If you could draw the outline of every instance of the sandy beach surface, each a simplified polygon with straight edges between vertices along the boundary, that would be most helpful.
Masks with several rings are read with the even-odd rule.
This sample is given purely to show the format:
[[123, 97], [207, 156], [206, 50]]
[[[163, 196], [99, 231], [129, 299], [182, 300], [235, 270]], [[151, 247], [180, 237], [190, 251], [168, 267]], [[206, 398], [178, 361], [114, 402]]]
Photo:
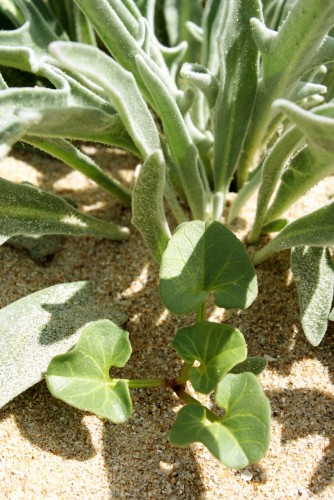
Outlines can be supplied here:
[[[306, 341], [300, 325], [297, 293], [289, 268], [289, 251], [278, 254], [258, 267], [259, 295], [254, 304], [246, 311], [227, 311], [211, 308], [211, 319], [228, 322], [238, 327], [245, 335], [250, 355], [266, 355], [269, 361], [268, 369], [259, 377], [270, 400], [273, 418], [270, 450], [260, 463], [248, 467], [246, 472], [229, 470], [221, 464], [199, 443], [185, 449], [173, 448], [168, 441], [168, 434], [180, 405], [172, 391], [160, 389], [132, 390], [134, 413], [128, 423], [116, 426], [95, 416], [70, 407], [50, 395], [44, 382], [35, 385], [0, 410], [0, 497], [8, 499], [107, 499], [111, 498], [150, 499], [245, 499], [334, 498], [334, 399], [334, 323], [330, 325], [327, 335], [319, 347], [313, 347]], [[34, 262], [24, 251], [5, 244], [0, 249], [0, 308], [28, 294], [58, 283], [91, 279], [101, 303], [114, 306], [129, 317], [124, 327], [129, 331], [134, 354], [122, 372], [125, 378], [174, 377], [180, 370], [180, 360], [170, 345], [177, 329], [193, 321], [194, 317], [174, 316], [167, 312], [158, 297], [158, 267], [151, 258], [138, 232], [132, 226], [130, 239], [122, 243], [87, 237], [79, 238], [63, 237], [61, 247], [54, 257], [44, 262]], [[17, 149], [0, 163], [0, 175], [15, 182], [28, 181], [59, 194], [75, 199], [80, 209], [91, 215], [130, 226], [131, 212], [83, 176], [60, 163], [28, 149]], [[84, 146], [85, 150], [106, 170], [128, 183], [132, 182], [136, 160], [114, 150]], [[334, 178], [317, 185], [293, 210], [292, 217], [317, 208], [334, 192]], [[254, 209], [252, 202], [244, 210], [234, 228], [240, 238], [245, 238]]]

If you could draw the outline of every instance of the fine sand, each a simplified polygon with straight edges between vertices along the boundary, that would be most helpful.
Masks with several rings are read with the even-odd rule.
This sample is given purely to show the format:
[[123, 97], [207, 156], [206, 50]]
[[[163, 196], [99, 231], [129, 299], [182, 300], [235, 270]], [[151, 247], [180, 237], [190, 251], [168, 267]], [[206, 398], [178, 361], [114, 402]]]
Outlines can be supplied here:
[[[173, 448], [168, 441], [168, 433], [180, 404], [171, 391], [159, 389], [132, 390], [134, 413], [126, 424], [116, 426], [93, 415], [74, 409], [50, 396], [44, 382], [37, 384], [0, 410], [0, 499], [107, 499], [112, 498], [151, 499], [248, 499], [259, 498], [278, 499], [319, 497], [329, 499], [334, 497], [334, 448], [333, 363], [333, 323], [320, 347], [314, 348], [306, 342], [300, 325], [297, 292], [289, 270], [289, 252], [282, 252], [258, 267], [259, 297], [247, 311], [227, 311], [212, 309], [211, 319], [229, 322], [239, 328], [246, 337], [250, 355], [265, 355], [269, 357], [268, 369], [259, 377], [270, 400], [273, 418], [270, 450], [260, 463], [249, 467], [244, 471], [231, 471], [221, 464], [200, 444], [184, 449]], [[171, 345], [176, 329], [194, 318], [173, 316], [167, 312], [157, 296], [158, 267], [151, 258], [138, 232], [133, 227], [128, 241], [122, 243], [91, 238], [63, 238], [61, 248], [52, 259], [37, 264], [22, 250], [6, 245], [0, 247], [0, 308], [33, 292], [58, 283], [91, 279], [101, 302], [116, 307], [129, 316], [125, 328], [129, 331], [133, 350], [131, 360], [122, 372], [126, 378], [174, 377], [180, 369], [180, 362]], [[130, 226], [130, 212], [81, 175], [58, 162], [31, 151], [18, 149], [0, 163], [0, 175], [16, 182], [29, 181], [56, 193], [74, 198], [80, 208], [89, 214]], [[85, 146], [85, 150], [104, 168], [130, 184], [137, 161], [117, 151]], [[333, 178], [318, 186], [294, 208], [293, 217], [321, 206], [334, 191]], [[255, 207], [251, 203], [243, 212], [234, 229], [240, 238], [244, 238]]]

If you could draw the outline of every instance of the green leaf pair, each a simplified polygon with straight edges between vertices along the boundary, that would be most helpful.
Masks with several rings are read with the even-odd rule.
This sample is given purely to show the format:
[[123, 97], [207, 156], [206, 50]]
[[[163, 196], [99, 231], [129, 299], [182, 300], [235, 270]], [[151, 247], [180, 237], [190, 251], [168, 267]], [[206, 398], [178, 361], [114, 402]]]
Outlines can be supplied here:
[[183, 447], [197, 441], [201, 442], [209, 449], [212, 454], [227, 466], [233, 468], [242, 468], [259, 460], [265, 453], [269, 445], [270, 433], [270, 407], [268, 399], [264, 396], [262, 388], [256, 377], [252, 373], [228, 374], [218, 385], [216, 391], [216, 405], [226, 411], [223, 417], [214, 416], [199, 404], [190, 404], [180, 410], [176, 422], [171, 431], [170, 440], [172, 444]]
[[[269, 435], [270, 406], [255, 375], [249, 373], [229, 374], [221, 379], [216, 388], [216, 401], [218, 406], [226, 411], [223, 418], [218, 417], [199, 404], [189, 404], [181, 410], [171, 431], [170, 438], [171, 443], [180, 446], [185, 446], [195, 441], [199, 441], [206, 445], [211, 452], [228, 467], [241, 468], [260, 459], [268, 447]], [[46, 375], [47, 384], [50, 391], [54, 396], [81, 410], [90, 411], [115, 423], [122, 423], [131, 416], [132, 406], [129, 391], [129, 381], [109, 378], [110, 367], [123, 367], [130, 357], [131, 347], [128, 338], [128, 333], [111, 321], [102, 320], [91, 324], [85, 328], [75, 348], [67, 353], [54, 357], [49, 366]], [[190, 379], [196, 389], [208, 393], [222, 376], [246, 356], [246, 345], [240, 332], [227, 325], [212, 324], [203, 322], [187, 329], [181, 330], [177, 334], [174, 345], [185, 360], [192, 360], [196, 356], [203, 361], [203, 368], [193, 368], [190, 374]], [[207, 343], [212, 340], [212, 336], [219, 337], [215, 347]]]

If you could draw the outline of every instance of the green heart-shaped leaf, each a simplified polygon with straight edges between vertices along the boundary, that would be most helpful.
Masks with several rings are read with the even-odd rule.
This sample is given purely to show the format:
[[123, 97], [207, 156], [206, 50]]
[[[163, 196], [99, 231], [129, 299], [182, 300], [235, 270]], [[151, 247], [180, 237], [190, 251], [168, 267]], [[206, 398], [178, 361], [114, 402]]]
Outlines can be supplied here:
[[229, 325], [203, 321], [192, 326], [181, 329], [176, 334], [173, 344], [174, 347], [181, 357], [188, 363], [193, 363], [196, 359], [202, 364], [198, 367], [192, 367], [189, 372], [189, 377], [194, 388], [198, 391], [207, 394], [212, 391], [222, 377], [226, 375], [234, 366], [245, 360], [247, 353], [247, 347], [243, 336], [239, 330]]
[[90, 411], [115, 423], [121, 423], [127, 420], [131, 414], [132, 406], [127, 382], [120, 380], [114, 380], [109, 377], [109, 371], [111, 367], [124, 367], [131, 354], [131, 347], [127, 332], [111, 321], [107, 320], [101, 320], [92, 323], [85, 328], [77, 344], [73, 350], [65, 354], [54, 357], [49, 365], [46, 376], [47, 385], [52, 395], [79, 409]]
[[169, 310], [177, 314], [186, 314], [196, 309], [198, 305], [207, 300], [209, 293], [214, 292], [216, 306], [227, 308], [246, 308], [253, 302], [257, 295], [257, 280], [254, 268], [243, 245], [231, 231], [218, 222], [214, 221], [209, 222], [193, 221], [180, 225], [170, 240], [163, 255], [160, 271], [160, 297]]
[[216, 418], [200, 404], [190, 404], [181, 409], [171, 430], [170, 439], [172, 444], [183, 447], [197, 441], [203, 443], [215, 457], [231, 468], [243, 468], [250, 464], [255, 463], [263, 457], [269, 446], [270, 428], [270, 404], [263, 392], [262, 388], [255, 375], [248, 373], [234, 375], [229, 374], [219, 382], [216, 393], [216, 399], [217, 405], [224, 409], [226, 413], [223, 418]]

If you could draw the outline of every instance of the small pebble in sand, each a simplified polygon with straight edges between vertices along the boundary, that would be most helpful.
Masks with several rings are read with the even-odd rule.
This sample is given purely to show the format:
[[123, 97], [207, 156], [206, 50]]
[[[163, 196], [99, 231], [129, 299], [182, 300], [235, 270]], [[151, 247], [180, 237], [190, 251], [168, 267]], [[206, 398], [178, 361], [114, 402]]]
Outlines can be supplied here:
[[252, 477], [253, 479], [253, 474], [248, 470], [246, 469], [242, 471], [240, 475], [241, 478], [246, 481], [251, 481]]

